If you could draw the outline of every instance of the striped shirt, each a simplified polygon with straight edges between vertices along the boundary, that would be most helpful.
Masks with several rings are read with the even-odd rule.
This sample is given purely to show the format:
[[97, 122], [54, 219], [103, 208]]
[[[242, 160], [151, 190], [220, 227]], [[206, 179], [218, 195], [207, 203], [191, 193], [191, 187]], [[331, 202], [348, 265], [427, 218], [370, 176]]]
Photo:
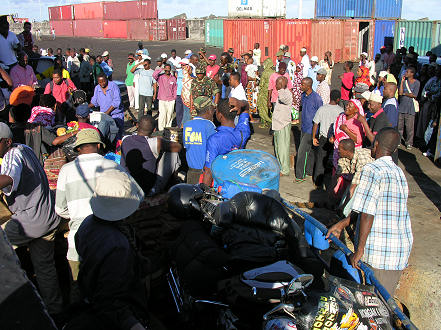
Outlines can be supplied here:
[[68, 237], [68, 251], [67, 256], [68, 260], [79, 261], [79, 257], [75, 247], [74, 236], [84, 219], [93, 213], [90, 204], [90, 200], [94, 192], [97, 177], [106, 170], [113, 169], [117, 169], [126, 172], [124, 168], [115, 162], [107, 159], [96, 153], [79, 155], [74, 161], [64, 165], [60, 171], [57, 185], [55, 210], [59, 216], [70, 220], [69, 225], [70, 231]]
[[361, 213], [365, 213], [374, 216], [373, 224], [367, 239], [364, 252], [363, 260], [375, 268], [386, 270], [403, 270], [407, 265], [413, 242], [413, 238], [410, 217], [407, 209], [408, 187], [406, 179], [403, 172], [392, 160], [391, 156], [384, 156], [371, 163], [365, 165], [361, 174], [360, 182], [354, 195], [353, 210]]

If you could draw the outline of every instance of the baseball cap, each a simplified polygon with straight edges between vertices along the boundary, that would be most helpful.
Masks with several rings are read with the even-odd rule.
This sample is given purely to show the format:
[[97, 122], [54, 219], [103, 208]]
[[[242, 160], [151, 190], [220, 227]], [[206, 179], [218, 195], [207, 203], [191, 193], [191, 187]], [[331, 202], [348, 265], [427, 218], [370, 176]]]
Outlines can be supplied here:
[[99, 134], [97, 130], [90, 128], [86, 128], [88, 129], [83, 129], [79, 131], [76, 137], [76, 141], [74, 146], [74, 150], [76, 151], [78, 147], [84, 144], [102, 144], [104, 148], [105, 146], [103, 142], [102, 142]]
[[363, 56], [367, 58], [368, 58], [368, 54], [365, 52], [361, 53], [361, 56]]
[[109, 56], [109, 52], [108, 51], [104, 51], [102, 55], [103, 57], [108, 56]]
[[89, 107], [87, 103], [83, 103], [83, 104], [77, 106], [76, 111], [76, 115], [82, 118], [87, 118], [90, 113], [91, 112]]
[[317, 74], [325, 75], [326, 76], [327, 75], [327, 71], [323, 68], [320, 68], [317, 72]]
[[313, 62], [317, 62], [318, 64], [318, 60], [319, 61], [317, 56], [312, 56], [310, 61]]
[[214, 106], [214, 104], [211, 98], [204, 96], [198, 96], [194, 101], [194, 106], [196, 110], [200, 110], [205, 108], [209, 106]]
[[379, 77], [383, 78], [387, 76], [388, 74], [388, 72], [386, 71], [382, 71], [379, 73]]
[[305, 48], [301, 48], [302, 53], [303, 52], [306, 52], [308, 50]]
[[157, 57], [156, 60], [156, 62], [162, 62], [162, 58], [161, 57]]
[[286, 57], [291, 57], [291, 53], [289, 52], [287, 52], [283, 55]]
[[164, 59], [167, 58], [167, 54], [166, 53], [162, 53], [160, 57]]
[[138, 50], [137, 52], [136, 50], [136, 54], [141, 55], [143, 54], [143, 51], [142, 50]]
[[179, 64], [184, 65], [188, 65], [189, 63], [189, 59], [185, 58], [183, 59], [179, 62]]
[[216, 60], [217, 58], [217, 56], [213, 54], [211, 55], [210, 55], [208, 59], [211, 60]]
[[187, 49], [184, 54], [187, 55], [192, 54], [192, 51], [188, 49]]
[[2, 122], [0, 122], [0, 139], [7, 139], [11, 138], [12, 140], [13, 135], [11, 130], [8, 125]]
[[276, 53], [276, 57], [281, 56], [285, 55], [284, 54], [284, 52], [283, 51], [279, 51]]
[[85, 52], [88, 53], [90, 53], [90, 49], [89, 48], [85, 48]]

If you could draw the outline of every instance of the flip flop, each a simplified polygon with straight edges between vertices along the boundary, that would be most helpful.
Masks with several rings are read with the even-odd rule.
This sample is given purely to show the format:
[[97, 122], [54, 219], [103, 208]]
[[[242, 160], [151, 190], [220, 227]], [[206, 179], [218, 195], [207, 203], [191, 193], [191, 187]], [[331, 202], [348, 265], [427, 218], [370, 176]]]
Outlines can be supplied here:
[[294, 181], [294, 183], [301, 183], [305, 182], [305, 179], [297, 179], [297, 177]]

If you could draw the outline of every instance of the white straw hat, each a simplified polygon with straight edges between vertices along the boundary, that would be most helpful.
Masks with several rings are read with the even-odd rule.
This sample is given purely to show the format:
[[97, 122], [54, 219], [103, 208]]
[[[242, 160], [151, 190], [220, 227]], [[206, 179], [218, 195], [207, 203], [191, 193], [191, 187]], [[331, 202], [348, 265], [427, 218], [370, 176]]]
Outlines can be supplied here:
[[376, 103], [381, 103], [383, 102], [383, 98], [380, 93], [378, 93], [374, 91], [375, 92], [371, 92], [370, 96], [369, 101], [378, 102]]
[[117, 221], [125, 219], [136, 211], [144, 197], [144, 193], [138, 184], [123, 171], [111, 169], [113, 170], [105, 170], [101, 175], [97, 177], [94, 195], [92, 197], [90, 203], [93, 214], [98, 218], [109, 221]]

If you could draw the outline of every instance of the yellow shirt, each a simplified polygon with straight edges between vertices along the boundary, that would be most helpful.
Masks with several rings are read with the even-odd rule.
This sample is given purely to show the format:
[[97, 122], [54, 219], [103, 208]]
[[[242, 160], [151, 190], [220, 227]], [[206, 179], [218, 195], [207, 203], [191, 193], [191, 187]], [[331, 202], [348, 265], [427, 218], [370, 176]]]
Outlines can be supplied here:
[[[54, 70], [54, 67], [52, 66], [50, 67], [42, 73], [41, 74], [37, 74], [37, 79], [40, 80], [47, 78], [51, 78]], [[62, 78], [66, 79], [70, 79], [70, 75], [68, 71], [64, 69], [63, 68], [62, 73], [63, 77]]]

